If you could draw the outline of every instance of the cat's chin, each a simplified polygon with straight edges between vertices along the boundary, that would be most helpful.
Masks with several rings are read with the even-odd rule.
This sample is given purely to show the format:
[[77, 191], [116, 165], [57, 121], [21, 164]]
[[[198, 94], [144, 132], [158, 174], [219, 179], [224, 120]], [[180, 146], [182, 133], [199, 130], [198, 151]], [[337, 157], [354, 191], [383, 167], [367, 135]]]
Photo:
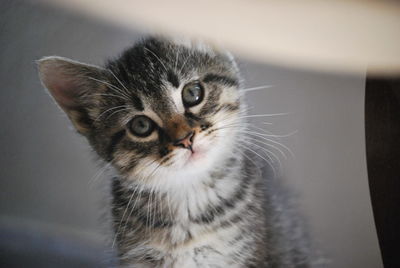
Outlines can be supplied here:
[[199, 161], [204, 158], [206, 157], [206, 153], [205, 153], [201, 151], [197, 150], [198, 151], [194, 151], [189, 155], [188, 160], [189, 163], [193, 163], [197, 161]]
[[205, 145], [207, 144], [202, 144], [198, 146], [194, 146], [192, 151], [190, 152], [189, 150], [186, 162], [186, 166], [202, 164], [205, 162], [209, 161], [212, 156], [211, 144]]
[[207, 154], [206, 150], [193, 149], [192, 151], [186, 151], [184, 154], [184, 156], [181, 164], [182, 166], [182, 168], [192, 168], [197, 165], [207, 160]]
[[192, 172], [196, 170], [200, 167], [202, 167], [202, 169], [206, 168], [210, 165], [212, 161], [210, 161], [213, 157], [212, 151], [210, 147], [204, 145], [202, 146], [194, 146], [192, 151], [184, 149], [181, 151], [176, 162], [175, 168], [180, 171], [187, 172]]
[[[224, 144], [219, 141], [215, 140], [209, 140], [203, 139], [195, 143], [192, 151], [187, 150], [185, 154], [185, 160], [183, 166], [183, 168], [195, 169], [200, 167], [202, 170], [206, 170], [210, 168], [216, 164], [230, 152], [225, 151], [228, 146], [224, 146]], [[225, 142], [229, 140], [231, 139], [226, 139]]]

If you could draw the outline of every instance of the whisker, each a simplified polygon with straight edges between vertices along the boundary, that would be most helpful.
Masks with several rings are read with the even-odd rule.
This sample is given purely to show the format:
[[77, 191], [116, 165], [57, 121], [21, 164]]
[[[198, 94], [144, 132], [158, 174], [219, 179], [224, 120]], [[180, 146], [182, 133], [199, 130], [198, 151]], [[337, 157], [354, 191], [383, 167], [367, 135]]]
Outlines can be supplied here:
[[150, 231], [149, 224], [150, 226], [151, 221], [152, 201], [151, 202], [153, 193], [151, 188], [150, 191], [147, 201], [146, 218], [146, 223], [145, 236], [147, 236], [147, 232]]
[[173, 219], [173, 214], [171, 208], [170, 196], [168, 191], [166, 191], [166, 193], [167, 205], [170, 217], [170, 221], [174, 220]]
[[120, 80], [109, 68], [108, 70], [118, 82], [125, 90], [125, 92], [129, 94], [129, 90], [127, 88]]
[[140, 173], [147, 168], [157, 161], [159, 160], [157, 159], [155, 159], [147, 163], [144, 163], [141, 167], [140, 166], [138, 170], [136, 170], [136, 165], [133, 169], [132, 168], [130, 172], [134, 172], [135, 175], [136, 173], [136, 175]]
[[274, 163], [275, 161], [269, 154], [273, 155], [277, 162], [278, 162], [279, 168], [283, 167], [282, 166], [282, 164], [279, 158], [271, 151], [251, 141], [258, 141], [253, 139], [248, 140], [244, 139], [241, 141], [246, 142], [250, 146], [255, 146], [263, 151], [268, 158], [269, 160], [270, 158], [271, 163]]
[[112, 115], [120, 112], [125, 111], [131, 110], [131, 107], [126, 107], [128, 108], [123, 108], [115, 111], [108, 115], [106, 118], [107, 119], [112, 116]]
[[[154, 194], [153, 190], [154, 186], [152, 186], [152, 187], [150, 190], [150, 196], [147, 203], [146, 222], [145, 236], [147, 235], [147, 231], [149, 231], [151, 232], [150, 224], [155, 224], [154, 223], [154, 222], [152, 223], [151, 219], [152, 213], [152, 195]], [[157, 165], [151, 173], [147, 177], [147, 179], [152, 177], [161, 165], [162, 164], [157, 164]], [[153, 216], [154, 218], [154, 215]]]
[[283, 147], [285, 149], [290, 153], [292, 157], [295, 157], [293, 152], [292, 152], [290, 148], [289, 148], [283, 144], [268, 138], [269, 137], [265, 134], [254, 132], [250, 132], [252, 133], [248, 133], [252, 135], [258, 136], [263, 139], [270, 142], [278, 145]]
[[161, 63], [167, 73], [168, 71], [168, 70], [164, 64], [158, 56], [152, 51], [146, 47], [144, 47], [145, 50], [149, 52], [153, 55], [154, 55], [155, 58]]
[[240, 117], [238, 118], [252, 118], [263, 117], [278, 116], [283, 115], [287, 115], [290, 113], [273, 113], [271, 114], [262, 114], [248, 115]]
[[179, 73], [182, 73], [182, 71], [184, 67], [189, 60], [189, 57], [187, 57], [184, 63], [181, 67]]
[[261, 170], [260, 170], [258, 165], [257, 164], [251, 157], [247, 156], [243, 150], [239, 150], [236, 152], [238, 152], [243, 156], [245, 157], [254, 164], [255, 167], [258, 168], [259, 173], [261, 174]]
[[[257, 139], [253, 139], [259, 142], [277, 150], [282, 154], [285, 159], [287, 159], [287, 157], [285, 153], [278, 147], [272, 144], [266, 143], [267, 141], [272, 142], [274, 142], [275, 141], [265, 138], [267, 137], [260, 136], [260, 134], [257, 134], [249, 132], [241, 132], [243, 133], [257, 137], [260, 139], [262, 139], [265, 141], [261, 141]], [[278, 144], [281, 146], [286, 149], [285, 146], [279, 143]], [[275, 142], [276, 143], [278, 142]]]
[[259, 131], [261, 131], [267, 135], [268, 135], [268, 136], [273, 134], [272, 132], [259, 127], [254, 124], [249, 124], [249, 126]]
[[121, 89], [113, 85], [106, 81], [97, 79], [92, 77], [88, 76], [88, 79], [90, 79], [103, 84], [108, 86], [109, 88], [114, 90], [114, 92], [118, 93], [116, 94], [121, 94], [123, 96], [127, 98], [128, 101], [130, 97]]
[[95, 122], [101, 118], [101, 116], [102, 116], [106, 113], [113, 110], [121, 108], [127, 108], [130, 106], [126, 105], [122, 105], [118, 106], [112, 107], [106, 110], [99, 115], [94, 121]]
[[89, 178], [88, 185], [90, 185], [96, 181], [112, 164], [111, 162], [109, 163], [108, 163], [103, 167], [90, 179]]
[[[155, 190], [155, 185], [153, 185], [150, 190], [150, 196], [148, 204], [149, 206], [149, 216], [148, 221], [149, 219], [149, 224], [148, 228], [151, 235], [151, 227], [154, 226], [156, 218], [157, 209], [157, 205], [156, 196], [157, 194]], [[153, 204], [154, 202], [154, 206]]]
[[264, 136], [274, 138], [283, 138], [291, 136], [297, 133], [299, 131], [297, 130], [293, 131], [287, 134], [274, 134], [271, 132], [261, 128], [253, 125], [248, 122], [244, 123], [240, 122], [234, 122], [236, 123], [222, 125], [222, 126], [215, 129], [215, 130], [227, 128], [231, 128], [242, 129], [250, 131], [253, 131], [248, 127], [254, 128], [260, 131], [262, 131], [265, 133], [259, 133], [262, 134]]
[[[259, 139], [252, 138], [253, 139], [258, 142], [265, 145], [270, 147], [280, 152], [285, 159], [287, 159], [287, 157], [285, 153], [278, 147], [273, 144], [276, 144], [281, 146], [285, 149], [294, 157], [294, 155], [292, 151], [286, 146], [280, 143], [275, 141], [268, 138], [266, 137], [279, 137], [279, 135], [265, 134], [256, 132], [251, 130], [246, 127], [241, 127], [240, 123], [236, 123], [232, 124], [228, 124], [221, 127], [216, 128], [212, 128], [212, 131], [216, 131], [227, 128], [236, 129], [237, 132], [252, 136], [259, 138]], [[280, 135], [283, 136], [288, 136], [293, 134], [294, 133], [290, 133], [287, 135]], [[252, 137], [247, 136], [250, 138]], [[263, 140], [258, 140], [261, 139]]]
[[[119, 223], [116, 233], [117, 234], [119, 231], [121, 227], [123, 221], [125, 217], [125, 215], [134, 196], [135, 194], [135, 193], [139, 187], [140, 186], [136, 186], [130, 197], [128, 201], [128, 203], [119, 222]], [[116, 235], [115, 236], [113, 241], [113, 245], [112, 245], [113, 247], [116, 239]]]
[[299, 130], [295, 130], [287, 134], [262, 134], [265, 136], [278, 138], [282, 138], [291, 136], [299, 132], [297, 131]]
[[[275, 158], [278, 163], [280, 169], [282, 169], [282, 163], [279, 157], [270, 150], [269, 150], [264, 147], [257, 144], [256, 142], [263, 144], [268, 145], [268, 144], [260, 142], [260, 141], [256, 139], [251, 138], [248, 140], [244, 139], [244, 141], [248, 142], [249, 145], [258, 147], [259, 148], [264, 151], [265, 151], [266, 155], [270, 154]], [[272, 162], [276, 162], [273, 160], [271, 159], [272, 157], [270, 158]]]
[[[158, 201], [157, 202], [159, 205], [159, 209], [158, 214], [156, 210], [156, 216], [157, 214], [158, 216], [159, 222], [162, 222], [164, 225], [165, 221], [166, 215], [164, 215], [164, 211], [163, 211], [165, 207], [164, 206], [165, 202], [164, 204], [163, 195], [159, 192], [156, 196], [158, 197]], [[159, 189], [161, 183], [159, 181], [156, 186], [156, 187], [154, 188]]]
[[[131, 216], [136, 207], [136, 206], [141, 198], [142, 198], [142, 194], [144, 189], [143, 186], [141, 186], [137, 185], [137, 186], [139, 189], [139, 191], [137, 191], [135, 202], [133, 204], [131, 208], [128, 216], [127, 217], [128, 220]], [[124, 234], [128, 223], [127, 222], [124, 226], [123, 230], [121, 232], [117, 231], [114, 237], [114, 239], [112, 247], [114, 247], [115, 242], [118, 234]]]
[[253, 91], [261, 90], [262, 89], [266, 89], [274, 87], [274, 85], [262, 85], [264, 86], [259, 86], [255, 87], [242, 89], [242, 91], [246, 92], [245, 93]]
[[96, 93], [89, 95], [92, 96], [104, 96], [115, 97], [120, 98], [124, 100], [128, 100], [124, 97], [119, 95], [112, 94], [102, 93]]
[[174, 70], [177, 71], [177, 67], [180, 53], [180, 49], [178, 47], [177, 52], [177, 53], [174, 66]]
[[265, 161], [266, 161], [266, 162], [272, 169], [274, 176], [275, 177], [276, 177], [276, 173], [277, 175], [275, 168], [272, 163], [268, 161], [268, 160], [252, 149], [245, 145], [241, 143], [237, 143], [239, 144], [235, 144], [240, 147], [241, 146], [248, 150], [252, 152], [259, 157]]

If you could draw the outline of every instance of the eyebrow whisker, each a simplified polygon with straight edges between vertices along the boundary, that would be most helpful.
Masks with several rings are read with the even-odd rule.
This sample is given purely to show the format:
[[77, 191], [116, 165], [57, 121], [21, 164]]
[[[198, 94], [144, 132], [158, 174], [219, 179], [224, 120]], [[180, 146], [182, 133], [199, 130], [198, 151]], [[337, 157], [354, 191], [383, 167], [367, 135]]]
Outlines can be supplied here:
[[161, 63], [167, 73], [168, 71], [168, 70], [164, 64], [158, 56], [152, 51], [146, 47], [144, 47], [145, 50], [149, 52], [153, 55], [154, 55], [155, 58]]

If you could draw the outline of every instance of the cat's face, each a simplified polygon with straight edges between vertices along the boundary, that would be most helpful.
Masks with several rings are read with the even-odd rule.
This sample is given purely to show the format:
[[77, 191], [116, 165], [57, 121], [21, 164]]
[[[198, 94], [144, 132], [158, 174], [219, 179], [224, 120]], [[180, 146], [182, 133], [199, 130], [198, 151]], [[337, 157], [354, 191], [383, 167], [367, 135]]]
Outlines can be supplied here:
[[234, 63], [227, 55], [218, 53], [208, 48], [191, 47], [160, 39], [148, 39], [128, 50], [119, 58], [108, 63], [104, 69], [54, 57], [42, 59], [39, 64], [42, 81], [71, 120], [79, 132], [86, 136], [97, 153], [116, 167], [122, 175], [132, 179], [148, 183], [165, 180], [174, 180], [178, 185], [184, 180], [188, 180], [201, 170], [206, 170], [230, 155], [235, 141], [235, 126], [239, 123], [242, 106], [240, 102], [238, 73]]

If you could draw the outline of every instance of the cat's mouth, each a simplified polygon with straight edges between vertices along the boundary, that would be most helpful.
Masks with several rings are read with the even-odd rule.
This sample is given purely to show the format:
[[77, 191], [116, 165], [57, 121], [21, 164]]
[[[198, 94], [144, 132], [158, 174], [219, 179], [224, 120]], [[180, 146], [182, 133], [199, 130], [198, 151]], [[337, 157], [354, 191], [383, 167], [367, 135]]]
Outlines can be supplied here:
[[208, 144], [204, 144], [197, 142], [198, 143], [194, 143], [191, 149], [187, 151], [187, 158], [186, 163], [195, 163], [202, 160], [203, 159], [207, 158], [207, 153], [209, 148], [210, 147], [206, 145]]
[[194, 133], [188, 141], [188, 144], [183, 144], [180, 146], [175, 147], [176, 152], [174, 161], [178, 166], [183, 167], [190, 167], [193, 165], [197, 166], [200, 165], [202, 166], [206, 164], [208, 165], [210, 161], [212, 162], [211, 158], [213, 158], [214, 153], [213, 153], [215, 145], [216, 140], [211, 137], [206, 137], [198, 133]]
[[188, 162], [191, 162], [196, 161], [205, 157], [205, 152], [196, 148], [196, 150], [193, 149], [191, 152], [189, 152]]

